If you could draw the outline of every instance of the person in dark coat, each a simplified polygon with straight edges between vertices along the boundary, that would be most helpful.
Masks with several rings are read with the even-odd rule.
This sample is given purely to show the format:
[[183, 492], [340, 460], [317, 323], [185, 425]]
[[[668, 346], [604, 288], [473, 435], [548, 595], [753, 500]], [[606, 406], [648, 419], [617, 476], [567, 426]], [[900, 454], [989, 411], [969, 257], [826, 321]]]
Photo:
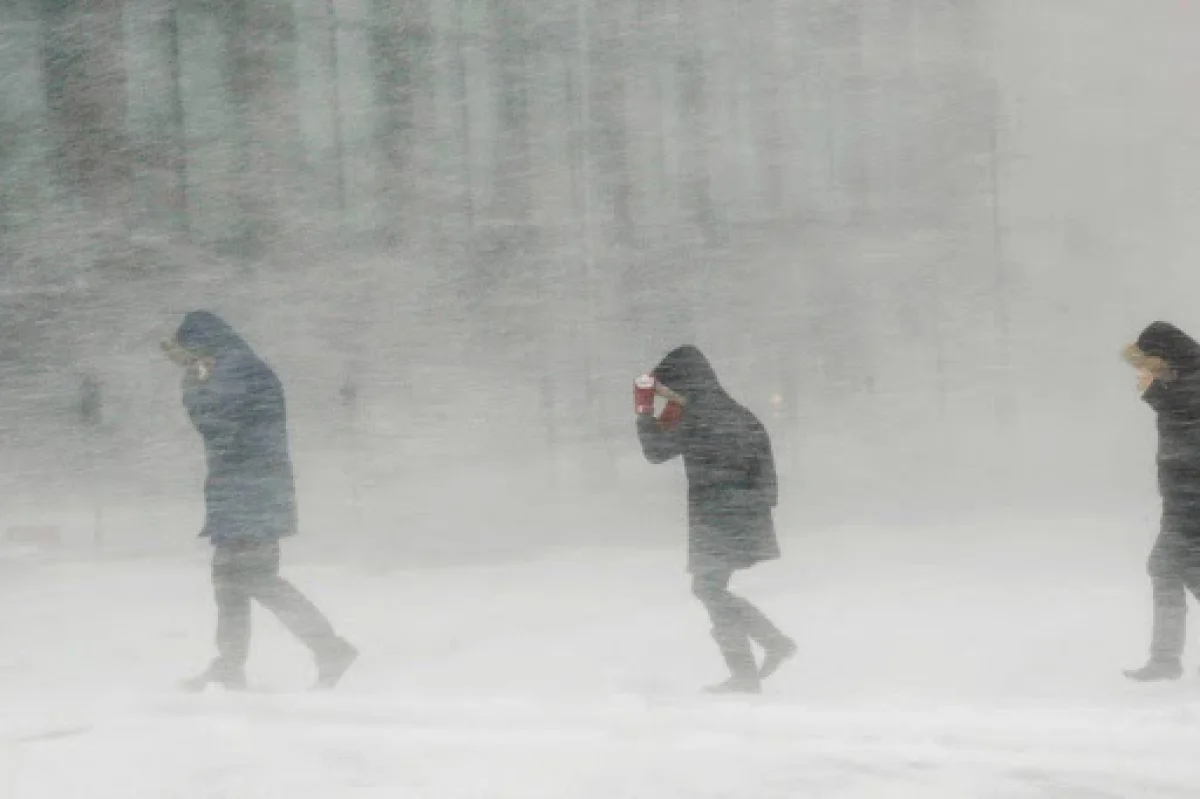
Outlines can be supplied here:
[[[712, 623], [712, 634], [732, 676], [727, 680], [706, 690], [720, 693], [761, 691], [761, 682], [796, 652], [796, 646], [757, 607], [728, 590], [733, 572], [781, 556], [772, 515], [778, 500], [778, 487], [770, 439], [761, 422], [725, 391], [706, 357], [694, 346], [683, 346], [670, 352], [651, 374], [640, 378], [635, 388], [638, 436], [646, 459], [657, 465], [682, 455], [688, 482], [688, 569], [693, 579], [693, 593], [704, 604]], [[655, 417], [649, 392], [655, 392], [670, 399], [660, 417]], [[759, 668], [750, 641], [761, 645], [766, 655]]]
[[212, 574], [218, 614], [216, 639], [218, 656], [202, 674], [186, 682], [186, 687], [199, 691], [212, 682], [235, 690], [246, 687], [244, 667], [249, 655], [251, 599], [272, 611], [291, 632], [311, 649], [318, 665], [318, 687], [333, 687], [358, 655], [354, 647], [336, 635], [330, 623], [308, 599], [280, 575], [280, 539], [297, 534], [296, 496], [288, 446], [284, 391], [276, 375], [226, 322], [205, 310], [187, 313], [173, 338], [163, 344], [167, 356], [185, 369], [182, 386], [183, 404], [205, 447], [208, 468], [204, 488], [206, 515], [201, 536], [209, 538], [214, 547]]
[[1182, 656], [1186, 638], [1187, 591], [1200, 598], [1200, 344], [1172, 324], [1154, 321], [1123, 354], [1137, 370], [1142, 398], [1157, 415], [1158, 450], [1156, 459], [1162, 506], [1160, 531], [1149, 557], [1148, 569], [1153, 591], [1153, 622], [1150, 661], [1140, 669], [1125, 671], [1127, 678], [1141, 682], [1178, 679], [1182, 674]]

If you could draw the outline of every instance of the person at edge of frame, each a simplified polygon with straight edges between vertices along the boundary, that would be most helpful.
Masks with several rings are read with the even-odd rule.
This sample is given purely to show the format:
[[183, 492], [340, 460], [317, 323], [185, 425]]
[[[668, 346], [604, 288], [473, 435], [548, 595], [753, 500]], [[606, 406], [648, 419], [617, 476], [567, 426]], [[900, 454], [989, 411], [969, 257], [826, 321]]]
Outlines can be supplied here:
[[1140, 668], [1123, 672], [1131, 681], [1146, 682], [1178, 679], [1183, 674], [1182, 659], [1186, 635], [1187, 591], [1200, 598], [1200, 344], [1171, 323], [1156, 321], [1144, 329], [1135, 342], [1123, 349], [1123, 358], [1138, 371], [1137, 386], [1142, 398], [1156, 414], [1158, 445], [1156, 461], [1162, 506], [1160, 531], [1149, 555], [1148, 570], [1152, 585], [1153, 619], [1149, 662]]

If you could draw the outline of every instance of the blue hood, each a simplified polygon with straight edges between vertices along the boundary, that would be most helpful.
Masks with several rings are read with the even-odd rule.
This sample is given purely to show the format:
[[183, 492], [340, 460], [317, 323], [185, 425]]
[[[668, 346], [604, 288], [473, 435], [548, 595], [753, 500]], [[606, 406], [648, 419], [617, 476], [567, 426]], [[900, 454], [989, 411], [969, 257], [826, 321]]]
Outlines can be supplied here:
[[233, 352], [250, 352], [249, 346], [233, 329], [229, 324], [211, 312], [201, 310], [190, 312], [186, 314], [175, 334], [175, 340], [178, 345], [191, 352], [206, 356], [215, 357]]

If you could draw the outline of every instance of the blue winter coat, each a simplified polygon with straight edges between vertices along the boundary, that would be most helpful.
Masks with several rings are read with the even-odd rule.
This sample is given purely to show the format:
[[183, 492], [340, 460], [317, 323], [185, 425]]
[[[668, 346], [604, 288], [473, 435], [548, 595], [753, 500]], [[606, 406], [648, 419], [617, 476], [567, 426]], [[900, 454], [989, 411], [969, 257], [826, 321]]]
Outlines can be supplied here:
[[183, 382], [183, 402], [191, 420], [204, 442], [208, 468], [205, 484], [206, 518], [202, 534], [218, 544], [239, 540], [274, 540], [297, 533], [297, 514], [293, 473], [288, 451], [285, 397], [277, 376], [222, 319], [203, 310], [187, 313], [175, 336], [177, 344], [193, 353], [213, 358], [215, 364], [208, 375], [189, 368]]

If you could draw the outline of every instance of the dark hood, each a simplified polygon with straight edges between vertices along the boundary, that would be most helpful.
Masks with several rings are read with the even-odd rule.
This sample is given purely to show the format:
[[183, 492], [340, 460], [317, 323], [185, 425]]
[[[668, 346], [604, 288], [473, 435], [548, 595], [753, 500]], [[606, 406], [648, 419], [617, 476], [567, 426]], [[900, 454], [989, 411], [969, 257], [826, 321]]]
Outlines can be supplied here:
[[1145, 355], [1162, 358], [1175, 371], [1200, 371], [1200, 344], [1172, 324], [1160, 321], [1156, 321], [1148, 326], [1137, 339], [1136, 346]]
[[686, 344], [670, 352], [653, 371], [654, 376], [664, 385], [691, 401], [696, 401], [708, 396], [721, 395], [725, 393], [709, 361], [698, 348]]
[[175, 335], [175, 340], [178, 345], [191, 352], [207, 356], [214, 357], [236, 351], [249, 351], [248, 345], [225, 321], [211, 312], [203, 311], [194, 311], [186, 314]]

